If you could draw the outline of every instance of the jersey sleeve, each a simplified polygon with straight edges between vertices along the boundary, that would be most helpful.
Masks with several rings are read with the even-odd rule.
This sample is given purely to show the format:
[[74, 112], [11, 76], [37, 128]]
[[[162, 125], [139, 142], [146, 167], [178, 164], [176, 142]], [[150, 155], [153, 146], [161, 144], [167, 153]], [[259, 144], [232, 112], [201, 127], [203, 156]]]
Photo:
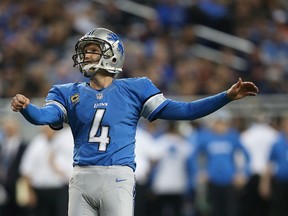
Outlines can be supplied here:
[[221, 108], [227, 104], [232, 101], [232, 100], [227, 97], [227, 92], [221, 92], [221, 93], [191, 102], [183, 102], [179, 101], [167, 100], [165, 101], [167, 102], [164, 108], [154, 116], [156, 118], [170, 120], [193, 120], [201, 118], [212, 113]]
[[46, 98], [45, 103], [46, 101], [45, 106], [53, 106], [57, 108], [62, 114], [62, 121], [52, 124], [49, 125], [52, 129], [57, 130], [59, 130], [63, 128], [63, 123], [68, 123], [67, 112], [66, 105], [65, 92], [63, 86], [58, 86], [56, 85], [51, 88]]
[[35, 125], [48, 125], [53, 124], [59, 122], [61, 122], [62, 116], [58, 109], [57, 108], [52, 106], [38, 107], [30, 103], [26, 108], [21, 110], [20, 112], [24, 117], [26, 120]]
[[168, 101], [164, 96], [160, 90], [154, 85], [150, 79], [146, 78], [143, 78], [138, 81], [141, 81], [141, 92], [140, 94], [143, 101], [143, 105], [141, 113], [141, 116], [148, 119], [150, 121], [151, 121], [155, 120], [155, 116], [161, 109], [167, 105]]
[[69, 94], [69, 88], [65, 88], [64, 86], [54, 86], [49, 92], [46, 98], [45, 102], [46, 102], [44, 106], [43, 107], [39, 107], [34, 105], [30, 103], [26, 108], [21, 110], [20, 113], [24, 116], [26, 120], [33, 124], [38, 125], [49, 125], [52, 129], [57, 130], [59, 130], [63, 128], [63, 122], [68, 123], [67, 117], [67, 113], [65, 95]]

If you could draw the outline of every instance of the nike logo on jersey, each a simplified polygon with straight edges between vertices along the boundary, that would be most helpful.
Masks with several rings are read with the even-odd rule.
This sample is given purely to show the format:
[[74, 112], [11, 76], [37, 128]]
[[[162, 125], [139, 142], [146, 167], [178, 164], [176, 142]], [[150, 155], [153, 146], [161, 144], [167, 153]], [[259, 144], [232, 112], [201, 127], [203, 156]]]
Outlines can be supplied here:
[[126, 179], [116, 178], [116, 181], [117, 183], [122, 182], [128, 180]]

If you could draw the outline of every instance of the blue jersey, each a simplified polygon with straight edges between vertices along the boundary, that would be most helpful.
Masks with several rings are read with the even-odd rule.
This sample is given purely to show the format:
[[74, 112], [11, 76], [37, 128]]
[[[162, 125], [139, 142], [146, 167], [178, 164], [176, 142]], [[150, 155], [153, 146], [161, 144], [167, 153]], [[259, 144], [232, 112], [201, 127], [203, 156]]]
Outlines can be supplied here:
[[[235, 155], [237, 151], [241, 151], [243, 153], [245, 160], [245, 166], [241, 168], [243, 172], [247, 174], [247, 167], [249, 160], [249, 156], [247, 151], [240, 142], [239, 134], [235, 129], [230, 129], [226, 132], [222, 134], [215, 133], [211, 130], [205, 128], [200, 131], [198, 135], [198, 144], [195, 151], [195, 158], [200, 153], [204, 154], [207, 159], [207, 165], [206, 169], [208, 173], [210, 181], [216, 184], [222, 185], [231, 183], [238, 169], [236, 163], [235, 159]], [[193, 160], [196, 161], [196, 158]]]
[[105, 166], [112, 165], [125, 165], [129, 166], [135, 170], [134, 154], [136, 126], [141, 115], [149, 120], [154, 120], [155, 114], [168, 103], [158, 88], [147, 78], [130, 78], [128, 79], [115, 79], [111, 85], [102, 90], [96, 90], [90, 87], [89, 83], [73, 83], [55, 86], [50, 90], [46, 99], [46, 106], [56, 106], [63, 114], [62, 122], [58, 122], [54, 127], [59, 127], [65, 122], [69, 124], [74, 137], [74, 165], [79, 165], [83, 166], [92, 165], [101, 165]]
[[279, 137], [275, 144], [272, 147], [271, 152], [269, 157], [269, 161], [271, 161], [276, 169], [274, 174], [278, 180], [287, 181], [288, 179], [288, 148], [287, 137], [284, 133], [280, 133]]
[[182, 120], [193, 120], [207, 115], [219, 109], [231, 101], [227, 96], [227, 92], [222, 92], [216, 95], [190, 102], [183, 102], [166, 99], [157, 87], [147, 78], [142, 78], [131, 78], [114, 80], [111, 85], [101, 90], [96, 90], [87, 83], [73, 83], [60, 85], [56, 85], [50, 90], [46, 99], [46, 103], [44, 107], [38, 107], [30, 103], [26, 108], [20, 110], [21, 114], [31, 123], [37, 125], [49, 125], [55, 129], [59, 129], [63, 127], [63, 123], [68, 123], [72, 131], [74, 138], [74, 165], [88, 166], [91, 165], [107, 166], [114, 165], [126, 165], [132, 167], [135, 171], [134, 152], [136, 126], [141, 115], [151, 121], [155, 119]]

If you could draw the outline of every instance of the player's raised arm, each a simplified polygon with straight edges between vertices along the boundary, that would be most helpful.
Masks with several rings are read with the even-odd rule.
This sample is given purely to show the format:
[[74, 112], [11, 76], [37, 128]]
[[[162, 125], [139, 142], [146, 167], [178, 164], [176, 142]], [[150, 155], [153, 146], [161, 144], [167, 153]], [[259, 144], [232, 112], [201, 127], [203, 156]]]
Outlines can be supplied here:
[[228, 89], [228, 90], [215, 95], [211, 96], [205, 98], [190, 102], [182, 102], [171, 100], [168, 101], [170, 102], [157, 113], [155, 115], [151, 115], [148, 119], [153, 120], [157, 118], [161, 119], [174, 120], [193, 120], [201, 118], [208, 115], [224, 106], [233, 100], [237, 100], [243, 98], [247, 96], [256, 96], [259, 90], [255, 84], [251, 82], [243, 82], [240, 77], [239, 80]]
[[12, 98], [11, 105], [11, 109], [15, 112], [19, 112], [24, 116], [26, 120], [35, 125], [52, 125], [56, 123], [62, 122], [62, 115], [60, 111], [54, 106], [52, 106], [38, 107], [30, 103], [30, 99], [20, 94], [18, 94]]

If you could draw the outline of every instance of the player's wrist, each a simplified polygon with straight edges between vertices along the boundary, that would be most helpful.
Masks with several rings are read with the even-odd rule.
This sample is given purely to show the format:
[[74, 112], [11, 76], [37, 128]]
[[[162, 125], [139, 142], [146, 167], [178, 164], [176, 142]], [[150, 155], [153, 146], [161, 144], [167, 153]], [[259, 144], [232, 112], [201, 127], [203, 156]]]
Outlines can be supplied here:
[[234, 97], [231, 93], [231, 90], [229, 89], [225, 91], [225, 95], [228, 99], [232, 101], [233, 99], [234, 101]]

